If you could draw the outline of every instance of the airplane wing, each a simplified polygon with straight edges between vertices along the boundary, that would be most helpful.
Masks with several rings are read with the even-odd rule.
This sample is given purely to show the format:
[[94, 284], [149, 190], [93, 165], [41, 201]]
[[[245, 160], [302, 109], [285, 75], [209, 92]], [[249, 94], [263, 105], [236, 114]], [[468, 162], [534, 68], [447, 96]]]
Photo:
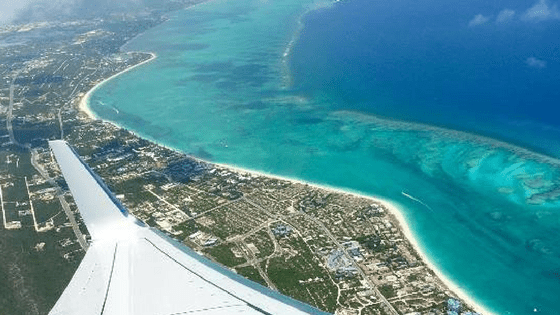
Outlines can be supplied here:
[[140, 315], [204, 314], [327, 314], [317, 309], [292, 299], [246, 279], [223, 267], [203, 257], [187, 247], [169, 238], [164, 234], [147, 226], [135, 218], [123, 207], [106, 186], [64, 141], [58, 140], [49, 143], [92, 238], [91, 244], [71, 281], [49, 314], [118, 315], [136, 314]]

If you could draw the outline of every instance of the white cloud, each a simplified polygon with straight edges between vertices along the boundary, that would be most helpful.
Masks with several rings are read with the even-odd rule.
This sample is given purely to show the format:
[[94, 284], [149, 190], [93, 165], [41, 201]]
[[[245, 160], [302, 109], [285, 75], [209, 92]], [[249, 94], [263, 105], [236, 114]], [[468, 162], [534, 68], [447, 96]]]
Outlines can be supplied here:
[[515, 15], [515, 11], [513, 10], [507, 9], [503, 9], [498, 15], [496, 19], [496, 22], [499, 23], [504, 23], [509, 21], [513, 19]]
[[539, 0], [535, 5], [527, 10], [523, 16], [523, 20], [534, 21], [542, 21], [554, 19], [560, 19], [560, 12], [556, 4], [554, 4], [551, 6], [549, 5], [547, 0]]
[[546, 61], [538, 59], [534, 57], [531, 57], [527, 58], [526, 62], [529, 67], [540, 69], [546, 68], [547, 64]]
[[472, 27], [484, 24], [488, 22], [490, 18], [482, 15], [483, 14], [478, 14], [468, 23], [469, 27]]
[[19, 11], [29, 5], [30, 1], [22, 0], [23, 1], [4, 0], [0, 0], [0, 25], [11, 22], [15, 18]]

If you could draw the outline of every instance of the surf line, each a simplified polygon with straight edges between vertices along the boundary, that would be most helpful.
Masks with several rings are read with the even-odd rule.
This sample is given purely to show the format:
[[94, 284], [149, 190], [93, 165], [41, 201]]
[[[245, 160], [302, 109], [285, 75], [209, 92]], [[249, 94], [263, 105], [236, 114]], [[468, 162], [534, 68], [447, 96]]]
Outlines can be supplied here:
[[422, 205], [427, 208], [431, 211], [433, 212], [433, 209], [425, 203], [422, 201], [408, 194], [403, 191], [401, 191], [401, 194], [410, 199]]

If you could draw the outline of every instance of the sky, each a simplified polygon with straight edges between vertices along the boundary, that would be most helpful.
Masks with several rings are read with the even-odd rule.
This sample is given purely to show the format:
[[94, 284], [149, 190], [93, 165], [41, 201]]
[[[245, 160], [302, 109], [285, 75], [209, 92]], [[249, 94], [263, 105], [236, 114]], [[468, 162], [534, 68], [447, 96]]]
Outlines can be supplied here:
[[516, 19], [519, 19], [528, 22], [540, 22], [550, 20], [560, 20], [560, 11], [558, 8], [558, 4], [548, 0], [537, 0], [534, 4], [525, 11], [517, 12], [510, 8], [505, 8], [497, 13], [480, 13], [476, 15], [470, 20], [469, 24], [470, 28], [489, 23], [494, 23], [501, 24], [510, 22]]
[[17, 20], [22, 22], [48, 20], [58, 19], [66, 17], [80, 17], [85, 18], [93, 16], [97, 13], [105, 13], [125, 8], [127, 10], [143, 4], [144, 0], [0, 0], [0, 25], [12, 23]]
[[29, 5], [30, 0], [21, 0], [17, 1], [9, 0], [0, 0], [0, 24], [5, 24], [10, 22], [14, 19], [18, 12]]

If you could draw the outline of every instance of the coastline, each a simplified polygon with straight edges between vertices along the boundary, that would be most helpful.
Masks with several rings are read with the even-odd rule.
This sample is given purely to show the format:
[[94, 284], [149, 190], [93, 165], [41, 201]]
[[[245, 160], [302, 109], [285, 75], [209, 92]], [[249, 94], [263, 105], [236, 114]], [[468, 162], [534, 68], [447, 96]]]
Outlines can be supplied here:
[[[96, 84], [89, 90], [83, 95], [79, 101], [78, 106], [79, 111], [85, 113], [90, 119], [97, 120], [99, 119], [91, 109], [89, 105], [89, 100], [92, 94], [98, 89], [106, 83], [111, 80], [121, 75], [134, 69], [150, 62], [156, 59], [157, 55], [152, 52], [144, 52], [144, 53], [150, 54], [150, 58], [139, 63], [126, 68], [119, 72], [107, 78]], [[116, 125], [116, 123], [110, 122]]]
[[[425, 252], [414, 235], [398, 203], [376, 196], [317, 183], [305, 181], [300, 179], [287, 177], [241, 167], [234, 165], [211, 162], [189, 155], [189, 157], [206, 164], [212, 165], [234, 171], [239, 173], [267, 177], [299, 184], [312, 186], [337, 193], [350, 195], [361, 198], [365, 198], [377, 203], [382, 204], [397, 221], [401, 231], [407, 240], [412, 246], [428, 269], [432, 271], [445, 287], [450, 291], [451, 295], [456, 297], [464, 302], [476, 312], [487, 315], [497, 315], [478, 302], [453, 281], [437, 267]], [[157, 54], [150, 52], [151, 57], [148, 59], [125, 69], [105, 79], [98, 83], [93, 87], [80, 99], [78, 109], [87, 115], [89, 119], [102, 120], [120, 128], [124, 128], [114, 121], [101, 119], [93, 113], [89, 105], [89, 100], [91, 96], [95, 91], [106, 83], [122, 74], [132, 70], [156, 59]], [[143, 136], [133, 131], [128, 131], [138, 137], [156, 143], [157, 145], [183, 154], [187, 154], [179, 149], [160, 143], [149, 137]], [[374, 119], [380, 119], [375, 116]]]
[[[195, 160], [228, 169], [239, 173], [267, 177], [299, 184], [312, 186], [337, 193], [349, 195], [360, 198], [364, 198], [380, 204], [388, 210], [398, 223], [401, 231], [407, 240], [412, 246], [428, 269], [430, 269], [435, 275], [454, 296], [460, 299], [464, 302], [476, 312], [487, 315], [498, 315], [479, 303], [439, 269], [427, 255], [414, 235], [398, 203], [393, 201], [376, 196], [317, 183], [271, 174], [265, 172], [247, 169], [233, 165], [210, 162], [195, 157], [189, 156]], [[157, 144], [172, 150], [183, 153], [182, 151], [165, 145]]]

